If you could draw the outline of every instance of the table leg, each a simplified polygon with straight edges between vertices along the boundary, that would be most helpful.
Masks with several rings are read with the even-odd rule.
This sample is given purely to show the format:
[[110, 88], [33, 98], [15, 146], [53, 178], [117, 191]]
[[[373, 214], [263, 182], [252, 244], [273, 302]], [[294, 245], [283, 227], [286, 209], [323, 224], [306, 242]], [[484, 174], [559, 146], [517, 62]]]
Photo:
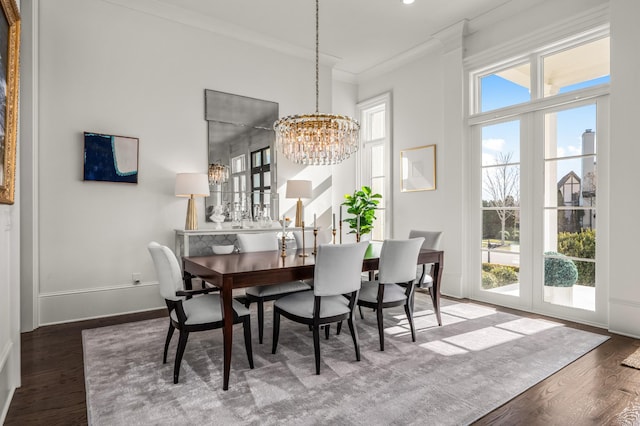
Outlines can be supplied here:
[[432, 276], [434, 280], [433, 281], [433, 285], [431, 291], [431, 296], [434, 309], [439, 326], [442, 326], [442, 323], [440, 309], [440, 291], [441, 279], [443, 267], [443, 257], [444, 256], [440, 255], [439, 261], [433, 264]]
[[232, 304], [232, 293], [233, 283], [231, 278], [224, 278], [221, 293], [221, 302], [223, 314], [223, 319], [224, 323], [223, 330], [224, 366], [223, 379], [223, 390], [228, 390], [230, 372], [233, 336], [232, 337], [234, 316]]

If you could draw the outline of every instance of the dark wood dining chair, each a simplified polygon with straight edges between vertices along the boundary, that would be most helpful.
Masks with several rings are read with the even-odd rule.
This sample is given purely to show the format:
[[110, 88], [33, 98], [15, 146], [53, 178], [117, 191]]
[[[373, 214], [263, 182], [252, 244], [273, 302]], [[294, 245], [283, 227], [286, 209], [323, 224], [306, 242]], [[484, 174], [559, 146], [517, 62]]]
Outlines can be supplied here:
[[354, 311], [361, 283], [360, 275], [365, 252], [368, 246], [368, 242], [337, 245], [328, 244], [319, 246], [315, 261], [314, 272], [314, 285], [313, 290], [295, 293], [281, 298], [275, 301], [274, 308], [272, 354], [276, 353], [279, 336], [280, 322], [280, 317], [283, 316], [293, 321], [311, 326], [313, 335], [316, 374], [320, 374], [320, 326], [332, 323], [347, 320], [356, 353], [356, 360], [360, 362], [360, 354], [357, 330], [354, 323]]
[[384, 352], [384, 335], [383, 310], [392, 307], [403, 306], [411, 329], [412, 341], [415, 341], [415, 329], [413, 321], [413, 307], [411, 303], [413, 295], [416, 276], [416, 266], [418, 257], [424, 238], [415, 238], [406, 240], [385, 240], [382, 245], [379, 262], [378, 280], [372, 281], [363, 281], [357, 304], [366, 307], [376, 310], [380, 344], [380, 350]]
[[[428, 289], [432, 302], [437, 321], [439, 326], [442, 326], [439, 295], [433, 290], [433, 264], [423, 264], [418, 266], [416, 278], [417, 278], [416, 288]], [[409, 238], [416, 238], [420, 237], [425, 238], [421, 249], [428, 249], [439, 250], [441, 244], [443, 233], [442, 231], [431, 231], [411, 230], [409, 234]], [[414, 297], [412, 296], [411, 303], [412, 308], [414, 305]]]
[[[215, 289], [207, 288], [195, 290], [184, 290], [182, 275], [177, 259], [169, 248], [152, 241], [147, 247], [153, 260], [159, 284], [160, 294], [165, 299], [169, 314], [169, 327], [164, 347], [163, 364], [166, 364], [169, 345], [175, 330], [179, 330], [179, 340], [175, 359], [173, 376], [174, 384], [178, 382], [181, 363], [188, 339], [189, 333], [221, 328], [223, 327], [223, 316], [219, 294], [207, 294]], [[240, 303], [234, 300], [233, 305], [234, 324], [243, 323], [245, 346], [250, 368], [254, 369], [251, 341], [251, 335], [250, 314], [248, 309]]]
[[[309, 290], [310, 285], [302, 281], [292, 281], [274, 285], [249, 287], [245, 291], [245, 305], [248, 309], [251, 303], [257, 303], [258, 328], [259, 336], [259, 343], [263, 344], [264, 318], [264, 302], [274, 300], [291, 293]], [[275, 251], [279, 249], [277, 235], [276, 233], [248, 233], [237, 235], [237, 243], [241, 253], [267, 251]]]

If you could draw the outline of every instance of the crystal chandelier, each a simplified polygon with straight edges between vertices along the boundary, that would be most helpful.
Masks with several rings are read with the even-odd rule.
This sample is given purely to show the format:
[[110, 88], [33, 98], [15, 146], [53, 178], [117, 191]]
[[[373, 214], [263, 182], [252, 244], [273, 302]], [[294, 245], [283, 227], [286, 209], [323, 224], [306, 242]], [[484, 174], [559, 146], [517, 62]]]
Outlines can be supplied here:
[[357, 121], [347, 116], [322, 113], [318, 112], [319, 96], [319, 0], [316, 0], [316, 72], [315, 76], [316, 92], [316, 112], [312, 114], [296, 115], [284, 117], [274, 123], [277, 147], [285, 157], [295, 163], [309, 165], [327, 165], [339, 163], [357, 151], [359, 143], [359, 132], [360, 126]]
[[229, 175], [229, 170], [228, 166], [218, 163], [209, 164], [208, 170], [208, 174], [209, 184], [212, 185], [217, 184], [221, 184], [228, 181]]

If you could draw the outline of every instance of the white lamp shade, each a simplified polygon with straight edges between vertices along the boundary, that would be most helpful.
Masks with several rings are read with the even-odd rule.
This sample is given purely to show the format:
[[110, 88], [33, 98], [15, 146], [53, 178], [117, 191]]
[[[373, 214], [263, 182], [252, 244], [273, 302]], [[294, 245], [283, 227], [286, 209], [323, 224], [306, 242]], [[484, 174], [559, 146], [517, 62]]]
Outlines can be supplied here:
[[204, 173], [179, 173], [176, 175], [175, 190], [175, 195], [181, 197], [190, 197], [191, 195], [198, 196], [209, 196], [210, 192], [208, 179], [208, 175]]
[[288, 180], [287, 183], [286, 194], [286, 198], [295, 198], [293, 199], [302, 198], [312, 198], [312, 182], [308, 180]]

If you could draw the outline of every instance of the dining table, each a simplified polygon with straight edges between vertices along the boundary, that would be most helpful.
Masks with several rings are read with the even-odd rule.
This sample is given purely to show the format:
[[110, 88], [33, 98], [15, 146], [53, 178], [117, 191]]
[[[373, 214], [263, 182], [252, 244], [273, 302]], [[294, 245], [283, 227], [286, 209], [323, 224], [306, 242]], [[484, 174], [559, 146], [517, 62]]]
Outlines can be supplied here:
[[[308, 251], [296, 250], [284, 251], [271, 251], [202, 256], [186, 256], [182, 258], [185, 287], [191, 288], [191, 278], [198, 278], [220, 289], [223, 320], [223, 390], [228, 390], [231, 362], [233, 335], [233, 290], [246, 287], [272, 285], [290, 281], [312, 279], [314, 275], [315, 256]], [[417, 264], [432, 264], [431, 273], [433, 283], [430, 292], [438, 322], [441, 326], [440, 311], [440, 288], [442, 272], [444, 264], [444, 252], [440, 250], [423, 249], [419, 252]], [[363, 260], [362, 272], [371, 272], [378, 269], [380, 253], [382, 242], [370, 242]]]

